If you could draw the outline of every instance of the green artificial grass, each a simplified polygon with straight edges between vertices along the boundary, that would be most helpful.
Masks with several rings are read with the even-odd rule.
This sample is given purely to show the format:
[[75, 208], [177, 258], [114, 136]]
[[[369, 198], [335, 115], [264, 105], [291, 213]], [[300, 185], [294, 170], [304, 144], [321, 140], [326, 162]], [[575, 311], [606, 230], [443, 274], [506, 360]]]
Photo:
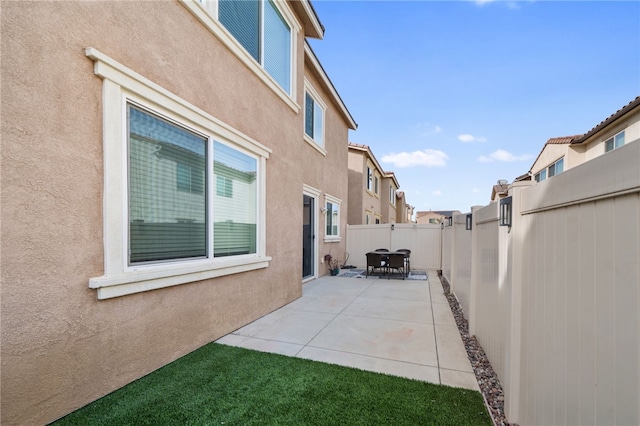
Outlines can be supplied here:
[[449, 387], [328, 364], [212, 343], [203, 347], [128, 385], [58, 420], [55, 425], [252, 425], [378, 425], [382, 424], [407, 425], [492, 425], [479, 392]]

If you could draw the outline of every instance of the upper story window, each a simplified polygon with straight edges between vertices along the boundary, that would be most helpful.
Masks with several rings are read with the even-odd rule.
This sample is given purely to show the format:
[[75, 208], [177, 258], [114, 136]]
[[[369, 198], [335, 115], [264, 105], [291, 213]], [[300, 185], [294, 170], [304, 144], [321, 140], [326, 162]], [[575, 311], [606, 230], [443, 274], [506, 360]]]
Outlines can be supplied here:
[[291, 28], [272, 0], [218, 0], [218, 20], [236, 39], [245, 49], [287, 93], [291, 94]]
[[537, 173], [536, 173], [534, 177], [536, 182], [540, 182], [563, 172], [564, 170], [564, 160], [565, 159], [561, 158], [549, 166]]
[[625, 144], [625, 132], [623, 131], [605, 141], [605, 152], [608, 152], [620, 147]]
[[324, 131], [325, 113], [326, 107], [315, 90], [305, 81], [305, 99], [304, 122], [304, 126], [305, 138], [322, 148], [324, 148]]
[[378, 174], [376, 173], [374, 177], [374, 193], [377, 195], [379, 195], [379, 179], [380, 181]]
[[367, 189], [368, 191], [372, 191], [373, 189], [373, 177], [374, 177], [372, 168], [369, 166], [367, 166]]
[[389, 188], [389, 202], [393, 205], [395, 206], [396, 204], [396, 190], [393, 185], [390, 185]]
[[296, 45], [297, 35], [302, 29], [289, 5], [283, 0], [178, 0], [189, 11], [250, 70], [293, 110], [298, 114], [300, 107], [295, 99], [296, 87]]

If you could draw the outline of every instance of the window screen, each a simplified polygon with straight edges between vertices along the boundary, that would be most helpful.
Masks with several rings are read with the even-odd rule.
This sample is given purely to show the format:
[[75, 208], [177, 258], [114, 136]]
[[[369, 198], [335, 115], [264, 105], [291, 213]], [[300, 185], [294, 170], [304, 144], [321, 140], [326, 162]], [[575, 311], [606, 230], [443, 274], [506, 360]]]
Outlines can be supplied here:
[[129, 137], [128, 141], [129, 237], [129, 263], [135, 263], [206, 256], [206, 194], [205, 187], [206, 139], [159, 117], [129, 105], [128, 110]]

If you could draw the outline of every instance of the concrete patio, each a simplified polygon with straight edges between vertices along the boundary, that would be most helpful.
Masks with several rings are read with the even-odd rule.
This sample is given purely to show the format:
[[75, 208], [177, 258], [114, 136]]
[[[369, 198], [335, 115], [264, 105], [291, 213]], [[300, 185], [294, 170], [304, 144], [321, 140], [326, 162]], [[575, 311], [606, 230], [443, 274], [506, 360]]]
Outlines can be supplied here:
[[295, 301], [218, 340], [218, 343], [309, 359], [456, 387], [479, 390], [476, 380], [452, 314], [435, 271], [429, 271], [428, 280], [409, 280], [337, 277], [325, 276], [303, 285], [303, 296]]

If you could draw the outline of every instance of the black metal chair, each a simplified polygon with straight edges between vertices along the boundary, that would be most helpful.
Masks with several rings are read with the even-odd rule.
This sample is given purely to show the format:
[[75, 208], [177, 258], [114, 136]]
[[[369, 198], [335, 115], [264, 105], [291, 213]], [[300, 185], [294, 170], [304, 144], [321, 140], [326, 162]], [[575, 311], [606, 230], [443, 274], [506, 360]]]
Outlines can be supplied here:
[[390, 278], [392, 268], [402, 274], [402, 279], [405, 280], [405, 254], [400, 252], [393, 252], [388, 255], [388, 261], [387, 265], [388, 273], [388, 278]]
[[389, 252], [389, 250], [385, 248], [379, 248], [375, 250], [373, 251], [375, 252]]
[[366, 276], [368, 277], [369, 272], [369, 268], [373, 268], [371, 269], [372, 275], [377, 268], [382, 273], [386, 267], [387, 262], [386, 261], [386, 256], [376, 252], [370, 252], [366, 254], [367, 259], [367, 263]]
[[410, 260], [411, 250], [409, 249], [399, 249], [395, 251], [404, 253], [405, 257], [405, 266], [407, 269], [407, 277], [410, 272]]

